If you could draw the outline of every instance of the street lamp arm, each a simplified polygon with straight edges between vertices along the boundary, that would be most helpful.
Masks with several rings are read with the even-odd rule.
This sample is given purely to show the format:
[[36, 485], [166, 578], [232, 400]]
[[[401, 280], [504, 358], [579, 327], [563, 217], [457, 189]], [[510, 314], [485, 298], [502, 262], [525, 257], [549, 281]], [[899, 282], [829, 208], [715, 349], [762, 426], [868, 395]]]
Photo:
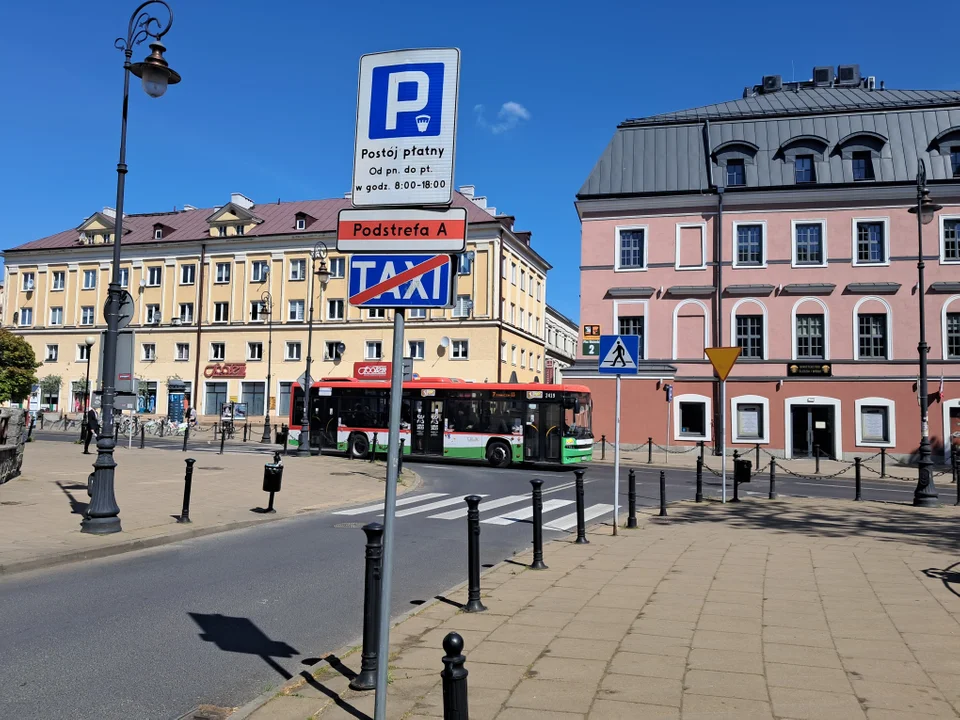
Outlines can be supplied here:
[[[115, 48], [130, 54], [134, 46], [143, 43], [149, 36], [158, 40], [169, 31], [173, 21], [173, 12], [169, 5], [163, 0], [146, 0], [132, 14], [128, 28], [127, 38], [118, 37], [115, 42]], [[160, 4], [166, 9], [168, 17], [167, 24], [163, 24], [148, 11], [143, 9], [152, 4]]]

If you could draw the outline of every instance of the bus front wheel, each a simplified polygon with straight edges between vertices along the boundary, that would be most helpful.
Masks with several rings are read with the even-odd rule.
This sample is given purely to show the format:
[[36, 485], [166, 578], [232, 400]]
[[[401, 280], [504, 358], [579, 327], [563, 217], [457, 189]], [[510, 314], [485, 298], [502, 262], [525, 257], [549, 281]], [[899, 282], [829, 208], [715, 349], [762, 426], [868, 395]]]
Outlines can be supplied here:
[[350, 438], [349, 445], [349, 452], [352, 457], [362, 459], [367, 457], [369, 450], [369, 441], [365, 434], [355, 434]]
[[493, 441], [488, 445], [487, 452], [487, 459], [490, 464], [495, 467], [502, 468], [509, 467], [511, 460], [511, 452], [510, 447], [506, 442], [500, 441]]

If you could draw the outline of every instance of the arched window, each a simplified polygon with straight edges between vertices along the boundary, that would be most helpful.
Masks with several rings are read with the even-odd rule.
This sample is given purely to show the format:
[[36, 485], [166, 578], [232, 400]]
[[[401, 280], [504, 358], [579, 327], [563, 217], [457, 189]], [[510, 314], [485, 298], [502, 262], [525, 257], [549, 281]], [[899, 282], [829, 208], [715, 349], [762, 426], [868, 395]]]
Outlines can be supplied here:
[[741, 347], [741, 358], [763, 359], [768, 357], [767, 309], [762, 302], [754, 298], [744, 298], [735, 303], [731, 311], [731, 345]]
[[756, 185], [755, 157], [759, 149], [757, 145], [743, 140], [730, 140], [719, 145], [712, 151], [712, 156], [721, 173], [725, 186], [732, 187], [751, 185]]
[[706, 307], [700, 300], [688, 299], [678, 303], [674, 309], [673, 318], [673, 338], [672, 359], [704, 359], [704, 350], [708, 342], [708, 311]]
[[942, 342], [942, 359], [960, 360], [960, 295], [955, 295], [948, 298], [943, 304], [941, 316]]
[[874, 296], [868, 296], [860, 299], [853, 308], [853, 348], [855, 360], [863, 360], [892, 359], [892, 313], [889, 305], [884, 299]]
[[792, 310], [792, 359], [798, 360], [817, 359], [828, 360], [830, 356], [829, 335], [829, 312], [826, 304], [820, 299], [813, 297], [806, 297], [798, 299]]

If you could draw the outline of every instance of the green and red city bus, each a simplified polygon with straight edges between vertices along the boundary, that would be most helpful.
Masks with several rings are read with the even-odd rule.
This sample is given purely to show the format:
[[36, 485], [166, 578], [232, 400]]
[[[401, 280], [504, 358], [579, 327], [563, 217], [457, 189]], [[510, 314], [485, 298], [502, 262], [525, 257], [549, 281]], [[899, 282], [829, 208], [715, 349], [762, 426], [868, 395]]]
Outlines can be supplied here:
[[[485, 460], [497, 468], [527, 462], [570, 464], [592, 460], [593, 438], [591, 429], [592, 401], [588, 388], [580, 385], [471, 383], [449, 378], [422, 378], [404, 382], [400, 431], [405, 456]], [[390, 382], [349, 378], [337, 379], [328, 378], [313, 384], [310, 394], [311, 437], [314, 448], [339, 451], [361, 458], [369, 455], [376, 435], [376, 453], [387, 452]], [[303, 390], [295, 386], [291, 405], [290, 438], [300, 435], [303, 406]]]

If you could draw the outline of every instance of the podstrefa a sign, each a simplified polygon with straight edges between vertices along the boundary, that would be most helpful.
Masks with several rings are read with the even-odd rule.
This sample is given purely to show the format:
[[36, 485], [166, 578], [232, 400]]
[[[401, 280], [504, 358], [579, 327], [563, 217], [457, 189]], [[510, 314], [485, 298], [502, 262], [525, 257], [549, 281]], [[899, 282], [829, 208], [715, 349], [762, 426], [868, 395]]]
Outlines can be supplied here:
[[363, 55], [360, 62], [352, 199], [353, 206], [449, 205], [452, 199], [459, 70], [459, 49], [418, 49]]

